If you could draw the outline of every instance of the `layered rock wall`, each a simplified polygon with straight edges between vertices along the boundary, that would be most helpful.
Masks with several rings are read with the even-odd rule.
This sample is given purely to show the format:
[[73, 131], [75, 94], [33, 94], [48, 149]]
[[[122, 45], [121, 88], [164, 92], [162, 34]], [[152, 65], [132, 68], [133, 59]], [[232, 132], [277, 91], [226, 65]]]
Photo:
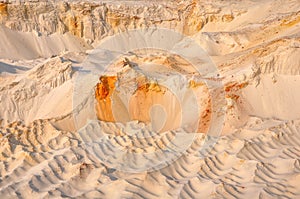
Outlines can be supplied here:
[[36, 0], [34, 1], [0, 1], [0, 23], [11, 29], [24, 32], [35, 32], [38, 34], [48, 34], [69, 32], [88, 41], [92, 42], [119, 31], [123, 31], [127, 29], [140, 28], [151, 26], [156, 26], [175, 29], [185, 34], [190, 35], [197, 33], [202, 29], [204, 25], [210, 21], [230, 21], [234, 19], [234, 14], [230, 10], [225, 12], [215, 6], [211, 6], [209, 3], [200, 5], [198, 1], [168, 2], [145, 2], [138, 4], [134, 4], [134, 2], [128, 2], [116, 5], [112, 2], [106, 3], [105, 1], [99, 2], [86, 2], [42, 1]]

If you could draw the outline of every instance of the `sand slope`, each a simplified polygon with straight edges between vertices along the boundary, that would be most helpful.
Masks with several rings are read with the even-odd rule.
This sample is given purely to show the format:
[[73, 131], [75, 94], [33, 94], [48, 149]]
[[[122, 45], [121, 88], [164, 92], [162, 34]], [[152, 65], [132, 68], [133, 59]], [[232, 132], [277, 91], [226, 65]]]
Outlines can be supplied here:
[[[298, 0], [281, 1], [277, 0], [255, 1], [238, 1], [109, 1], [101, 2], [87, 1], [83, 2], [73, 1], [69, 3], [33, 1], [25, 3], [10, 1], [0, 3], [0, 193], [0, 198], [210, 198], [300, 198], [300, 89], [300, 4]], [[88, 71], [84, 61], [90, 51], [107, 36], [126, 29], [152, 26], [171, 28], [190, 36], [207, 51], [218, 68], [219, 76], [195, 76], [183, 61], [165, 54], [145, 57], [133, 53], [127, 62], [121, 57], [100, 81], [96, 82], [87, 101], [77, 104], [74, 95], [79, 75]], [[177, 135], [185, 135], [187, 129], [178, 126], [178, 118], [168, 119], [164, 130], [161, 109], [153, 109], [150, 116], [144, 113], [152, 103], [163, 105], [167, 113], [178, 112], [179, 108], [177, 99], [166, 88], [157, 86], [155, 79], [174, 80], [174, 88], [186, 87], [196, 93], [199, 109], [188, 112], [183, 116], [188, 124], [194, 121], [193, 113], [202, 118], [197, 133], [197, 138], [175, 162], [171, 153], [157, 153], [156, 159], [149, 158], [149, 152], [172, 150], [164, 147]], [[202, 78], [223, 82], [224, 89], [226, 117], [222, 133], [211, 150], [205, 151], [200, 150], [210, 122], [210, 106], [209, 95], [205, 86], [197, 81]], [[79, 124], [85, 124], [92, 108], [90, 99], [98, 103], [96, 118], [101, 120], [92, 122], [84, 130], [76, 131]], [[150, 167], [162, 158], [169, 164], [145, 171], [139, 171], [141, 165]], [[122, 103], [130, 93], [134, 94], [127, 113]], [[186, 109], [193, 98], [192, 94], [182, 100], [182, 107]], [[182, 136], [176, 146], [183, 146], [190, 137]], [[139, 131], [140, 139], [129, 134], [133, 129]], [[149, 122], [151, 127], [160, 132], [151, 137]], [[108, 61], [103, 53], [98, 61]], [[121, 117], [113, 118], [114, 110]], [[217, 138], [213, 136], [207, 136], [208, 141]], [[133, 159], [137, 165], [129, 165]], [[163, 71], [159, 65], [167, 66]], [[190, 46], [183, 40], [183, 46]], [[120, 85], [126, 88], [121, 92]], [[99, 139], [106, 141], [99, 144]], [[157, 119], [152, 123], [151, 117]], [[136, 93], [132, 88], [138, 88]]]

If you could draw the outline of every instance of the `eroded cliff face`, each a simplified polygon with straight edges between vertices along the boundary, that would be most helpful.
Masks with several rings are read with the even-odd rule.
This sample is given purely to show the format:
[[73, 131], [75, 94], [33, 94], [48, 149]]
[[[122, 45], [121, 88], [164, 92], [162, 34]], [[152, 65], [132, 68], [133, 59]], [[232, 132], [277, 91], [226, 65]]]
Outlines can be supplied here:
[[[64, 60], [58, 56], [35, 66], [29, 72], [27, 67], [20, 67], [23, 71], [22, 78], [18, 77], [12, 77], [12, 81], [5, 82], [6, 77], [0, 76], [1, 81], [0, 92], [0, 104], [1, 108], [0, 117], [9, 120], [16, 120], [15, 118], [21, 119], [24, 121], [32, 121], [38, 115], [39, 118], [48, 117], [53, 114], [57, 116], [62, 114], [60, 112], [58, 115], [54, 112], [61, 110], [65, 113], [61, 115], [67, 115], [72, 106], [69, 101], [64, 100], [71, 100], [72, 94], [71, 96], [72, 89], [71, 80], [74, 70], [70, 61]], [[53, 95], [55, 91], [60, 92], [59, 90], [64, 87], [67, 88], [63, 91], [65, 95], [61, 98]], [[13, 65], [9, 65], [9, 67], [13, 67]], [[49, 108], [49, 111], [46, 109]]]
[[[132, 121], [138, 121], [151, 126], [151, 128], [157, 132], [163, 132], [177, 129], [183, 126], [187, 128], [193, 128], [195, 132], [203, 133], [207, 133], [211, 120], [212, 107], [211, 100], [211, 92], [205, 82], [200, 79], [200, 75], [196, 75], [194, 67], [180, 57], [168, 55], [164, 53], [153, 53], [150, 57], [144, 57], [140, 54], [131, 56], [129, 60], [126, 56], [125, 61], [117, 60], [105, 74], [99, 78], [99, 82], [95, 85], [96, 111], [98, 120], [109, 122], [126, 123]], [[157, 67], [161, 70], [156, 71]]]
[[[300, 0], [245, 0], [241, 1], [231, 0], [130, 0], [91, 1], [67, 0], [63, 1], [55, 0], [0, 0], [0, 198], [151, 198], [300, 198], [300, 122], [299, 118], [300, 108]], [[129, 29], [152, 26], [170, 28], [190, 36], [208, 52], [218, 69], [218, 74], [201, 76], [193, 73], [192, 67], [178, 56], [166, 52], [146, 53], [128, 53], [127, 60], [122, 58], [110, 65], [105, 72], [91, 76], [86, 74], [91, 67], [83, 61], [94, 53], [93, 49], [109, 35]], [[207, 137], [210, 127], [214, 127], [215, 108], [216, 100], [225, 98], [224, 109], [225, 116], [223, 132], [211, 150], [199, 150]], [[171, 142], [184, 147], [190, 130], [179, 124], [178, 117], [182, 110], [185, 125], [192, 124], [197, 119], [197, 139], [174, 161], [169, 161], [171, 153], [155, 153], [162, 151], [174, 151]], [[221, 93], [210, 94], [203, 80], [222, 81], [224, 88]], [[139, 172], [137, 166], [143, 165], [151, 169], [160, 160], [167, 160], [163, 168]], [[101, 62], [110, 58], [109, 54], [100, 54], [98, 58]], [[177, 97], [181, 93], [187, 93], [178, 106]], [[78, 132], [78, 123], [89, 124]], [[168, 120], [163, 120], [166, 114], [174, 115]], [[133, 173], [127, 172], [128, 167], [134, 169]], [[87, 92], [88, 99], [80, 99]], [[91, 115], [95, 122], [86, 120]], [[119, 47], [125, 44], [115, 42]], [[131, 165], [131, 160], [139, 164]], [[91, 88], [87, 81], [93, 82]], [[149, 154], [159, 155], [151, 158]], [[184, 43], [188, 49], [190, 43]], [[169, 80], [171, 84], [163, 84]]]
[[95, 40], [99, 40], [104, 37], [111, 34], [129, 29], [146, 27], [151, 26], [156, 26], [175, 29], [187, 35], [195, 34], [201, 30], [205, 24], [211, 21], [219, 21], [228, 22], [234, 19], [234, 15], [240, 15], [241, 11], [221, 10], [218, 6], [207, 3], [199, 5], [199, 1], [181, 1], [145, 2], [137, 4], [133, 2], [127, 2], [115, 4], [112, 2], [75, 2], [59, 1], [55, 2], [41, 1], [27, 1], [23, 2], [8, 1], [0, 3], [0, 23], [14, 30], [25, 32], [36, 32], [38, 35], [43, 34], [64, 33], [69, 32], [90, 42]]

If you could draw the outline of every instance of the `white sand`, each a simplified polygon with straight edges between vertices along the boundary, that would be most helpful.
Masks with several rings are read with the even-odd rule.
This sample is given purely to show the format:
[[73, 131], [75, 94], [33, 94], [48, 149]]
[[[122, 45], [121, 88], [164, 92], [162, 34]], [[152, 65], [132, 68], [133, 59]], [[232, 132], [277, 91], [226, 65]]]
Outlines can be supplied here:
[[[192, 3], [188, 1], [107, 1], [105, 5], [95, 1], [92, 7], [89, 0], [86, 4], [74, 2], [69, 5], [57, 2], [45, 9], [45, 2], [29, 3], [27, 18], [23, 11], [25, 5], [16, 3], [8, 4], [0, 3], [0, 92], [0, 198], [203, 198], [300, 198], [300, 20], [300, 4], [298, 0], [281, 1], [277, 0], [255, 1], [245, 0], [240, 2], [232, 1], [212, 1]], [[154, 40], [142, 40], [143, 34], [137, 35], [139, 44], [133, 43], [125, 37], [123, 43], [108, 43], [114, 31], [153, 25], [176, 30], [190, 36], [208, 52], [219, 71], [213, 71], [209, 64], [200, 76], [183, 60], [164, 51], [171, 49], [194, 58], [195, 46], [183, 38], [170, 36], [163, 40], [157, 32], [145, 31], [147, 37]], [[94, 89], [99, 81], [98, 73], [86, 75], [88, 71], [111, 61], [111, 57], [124, 53], [122, 49], [146, 44], [160, 46], [162, 50], [155, 53], [127, 54], [128, 62], [122, 57], [116, 60], [105, 73], [108, 77], [108, 84], [98, 84], [99, 92], [96, 96]], [[224, 92], [209, 93], [204, 80], [224, 83]], [[217, 107], [225, 111], [225, 120], [221, 135], [217, 136], [215, 121], [221, 112]], [[206, 139], [210, 142], [217, 140], [213, 148], [201, 148]], [[91, 50], [104, 41], [108, 41], [106, 49]], [[86, 61], [87, 53], [94, 53]], [[221, 97], [226, 97], [218, 101], [210, 101]], [[109, 49], [120, 50], [113, 54]], [[145, 111], [150, 109], [150, 115]]]

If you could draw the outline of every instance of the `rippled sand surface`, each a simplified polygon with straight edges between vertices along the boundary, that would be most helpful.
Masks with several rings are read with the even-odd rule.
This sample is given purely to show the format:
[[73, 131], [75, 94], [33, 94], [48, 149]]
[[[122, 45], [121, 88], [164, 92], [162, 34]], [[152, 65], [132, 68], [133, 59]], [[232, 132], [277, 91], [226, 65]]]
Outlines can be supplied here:
[[[277, 0], [253, 1], [166, 1], [38, 1], [0, 1], [0, 198], [224, 198], [300, 198], [300, 10], [300, 2], [296, 0], [281, 1]], [[141, 50], [128, 50], [136, 46], [145, 48]]]

